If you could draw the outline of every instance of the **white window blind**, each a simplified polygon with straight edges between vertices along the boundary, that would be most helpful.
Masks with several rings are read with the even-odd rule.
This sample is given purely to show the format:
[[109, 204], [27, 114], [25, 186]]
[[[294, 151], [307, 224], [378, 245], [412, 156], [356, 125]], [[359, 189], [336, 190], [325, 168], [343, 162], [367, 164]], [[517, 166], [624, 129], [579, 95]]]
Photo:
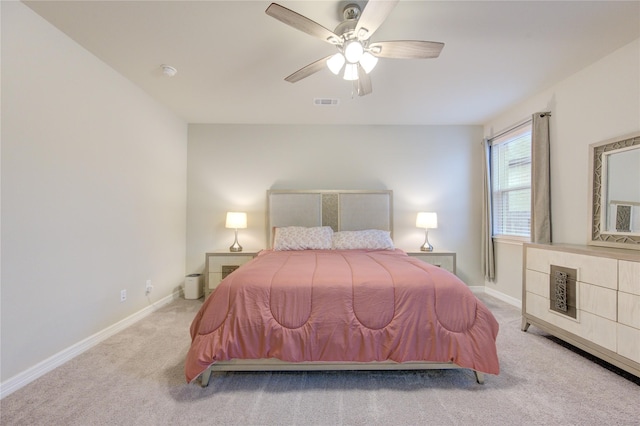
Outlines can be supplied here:
[[492, 199], [493, 208], [492, 216], [494, 236], [503, 236], [530, 237], [531, 215], [531, 123], [528, 122], [491, 140], [491, 171]]

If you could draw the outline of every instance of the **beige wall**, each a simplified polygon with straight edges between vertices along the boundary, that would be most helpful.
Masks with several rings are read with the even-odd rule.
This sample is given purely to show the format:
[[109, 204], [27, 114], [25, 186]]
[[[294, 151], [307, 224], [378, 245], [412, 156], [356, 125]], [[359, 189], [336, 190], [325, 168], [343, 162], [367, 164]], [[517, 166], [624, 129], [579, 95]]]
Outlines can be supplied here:
[[428, 234], [434, 247], [456, 251], [458, 256], [458, 275], [470, 286], [484, 285], [479, 260], [482, 183], [479, 179], [482, 130], [481, 126], [320, 126], [286, 125], [192, 125], [189, 130], [188, 169], [187, 272], [200, 272], [204, 268], [204, 252], [219, 249], [227, 249], [233, 241], [233, 231], [224, 228], [225, 212], [229, 210], [248, 211], [249, 229], [239, 231], [239, 241], [246, 248], [266, 248], [265, 214], [267, 189], [390, 189], [394, 191], [394, 242], [402, 249], [418, 249], [424, 240], [424, 230], [414, 228], [417, 211], [436, 211], [439, 216], [439, 227]]
[[[589, 144], [640, 131], [640, 38], [541, 93], [514, 107], [485, 125], [484, 135], [489, 136], [539, 111], [551, 111], [551, 179], [553, 240], [558, 243], [587, 244], [589, 222], [588, 215]], [[487, 288], [521, 300], [522, 279], [521, 275], [522, 255], [522, 245], [497, 243], [496, 282], [486, 282]], [[518, 260], [517, 268], [512, 264]]]
[[[187, 125], [117, 73], [83, 49], [19, 2], [2, 2], [2, 165], [1, 353], [3, 382], [174, 292], [184, 277]], [[144, 295], [146, 279], [151, 279], [155, 288], [149, 298]], [[128, 300], [120, 303], [120, 289], [128, 289]]]

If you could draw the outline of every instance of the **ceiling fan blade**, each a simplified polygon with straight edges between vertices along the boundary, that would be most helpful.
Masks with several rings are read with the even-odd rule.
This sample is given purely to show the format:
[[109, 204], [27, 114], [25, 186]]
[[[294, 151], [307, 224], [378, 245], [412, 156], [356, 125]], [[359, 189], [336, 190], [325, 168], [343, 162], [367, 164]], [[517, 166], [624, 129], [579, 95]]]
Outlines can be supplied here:
[[358, 66], [358, 71], [357, 90], [358, 96], [364, 96], [368, 94], [372, 93], [372, 85], [370, 77], [364, 70], [361, 66]]
[[338, 45], [342, 43], [341, 38], [331, 31], [319, 24], [313, 21], [308, 18], [280, 5], [272, 2], [265, 12], [268, 15], [292, 27], [331, 44]]
[[318, 60], [304, 67], [290, 75], [284, 79], [289, 82], [294, 83], [311, 75], [321, 70], [326, 67], [326, 61], [334, 55], [331, 55], [324, 58]]
[[355, 30], [355, 33], [358, 39], [363, 40], [368, 40], [371, 36], [385, 20], [397, 4], [399, 0], [369, 0], [362, 12], [361, 16], [357, 23]]
[[402, 41], [386, 41], [371, 43], [369, 48], [374, 56], [381, 58], [413, 59], [437, 58], [444, 47], [444, 43], [425, 41], [404, 40]]

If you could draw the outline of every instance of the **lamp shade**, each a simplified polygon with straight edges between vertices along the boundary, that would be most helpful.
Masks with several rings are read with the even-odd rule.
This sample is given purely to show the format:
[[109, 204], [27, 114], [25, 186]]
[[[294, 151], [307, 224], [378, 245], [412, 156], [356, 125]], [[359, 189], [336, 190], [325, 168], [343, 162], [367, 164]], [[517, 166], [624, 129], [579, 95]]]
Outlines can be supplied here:
[[326, 63], [328, 67], [333, 74], [338, 75], [340, 71], [345, 63], [345, 58], [341, 53], [337, 53], [328, 59]]
[[242, 229], [247, 228], [247, 214], [244, 212], [227, 212], [226, 223], [225, 227], [227, 228]]
[[429, 229], [433, 229], [437, 228], [437, 213], [433, 212], [419, 212], [417, 216], [416, 223], [416, 227], [420, 228]]
[[377, 63], [379, 59], [368, 52], [365, 52], [359, 61], [360, 64], [363, 68], [366, 73], [369, 74], [373, 69]]
[[345, 80], [351, 81], [356, 80], [358, 80], [358, 65], [356, 64], [346, 63], [343, 78]]

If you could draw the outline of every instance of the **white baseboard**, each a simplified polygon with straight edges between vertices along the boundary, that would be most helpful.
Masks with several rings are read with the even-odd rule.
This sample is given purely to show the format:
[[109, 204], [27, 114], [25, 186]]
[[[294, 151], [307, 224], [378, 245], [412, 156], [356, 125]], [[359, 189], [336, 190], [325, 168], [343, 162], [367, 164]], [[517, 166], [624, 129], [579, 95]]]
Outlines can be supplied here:
[[485, 293], [489, 295], [505, 302], [519, 309], [522, 309], [522, 301], [513, 297], [497, 291], [488, 287], [483, 287]]
[[0, 384], [0, 399], [10, 394], [23, 387], [91, 348], [149, 315], [160, 308], [170, 303], [180, 297], [182, 291], [178, 290], [171, 294], [97, 333], [63, 350], [28, 369], [8, 379]]
[[492, 289], [485, 286], [469, 286], [469, 289], [475, 294], [487, 294], [520, 309], [522, 305], [521, 301], [505, 294]]
[[523, 308], [522, 307], [522, 302], [518, 299], [512, 297], [488, 287], [484, 286], [469, 286], [470, 290], [475, 294], [487, 294], [491, 296], [509, 304], [519, 309]]

